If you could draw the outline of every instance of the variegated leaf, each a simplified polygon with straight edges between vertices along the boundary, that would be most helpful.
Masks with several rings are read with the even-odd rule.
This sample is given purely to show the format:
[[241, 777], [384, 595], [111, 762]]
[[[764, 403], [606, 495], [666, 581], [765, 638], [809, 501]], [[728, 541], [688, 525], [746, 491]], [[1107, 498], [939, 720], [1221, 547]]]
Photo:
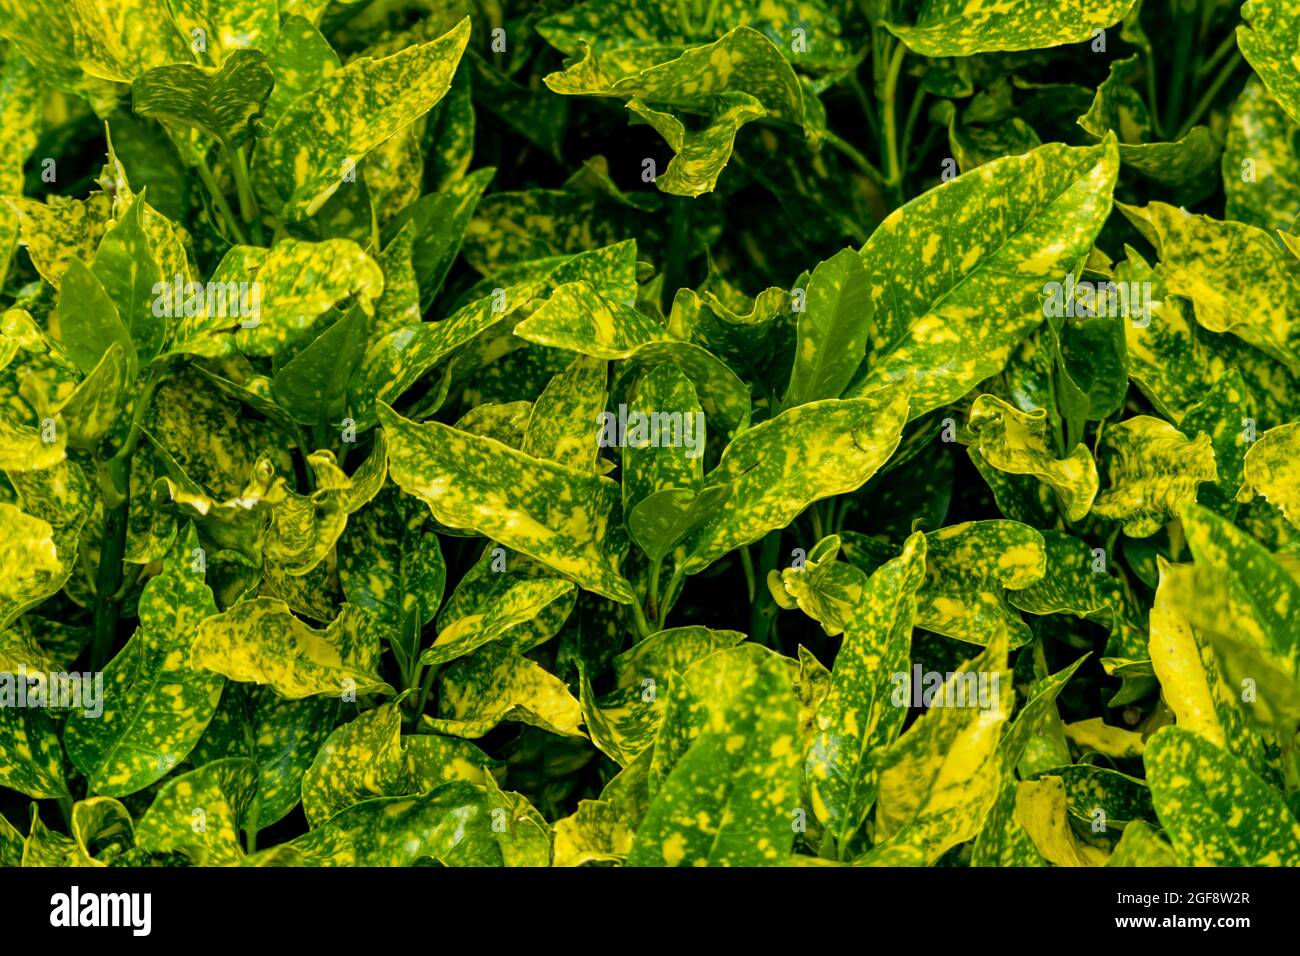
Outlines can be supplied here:
[[1300, 866], [1300, 826], [1279, 793], [1268, 786], [1251, 769], [1193, 731], [1177, 727], [1165, 727], [1154, 735], [1144, 757], [1157, 815], [1168, 833], [1182, 865], [1223, 866]]
[[1267, 430], [1246, 452], [1244, 462], [1245, 487], [1239, 493], [1238, 500], [1245, 502], [1260, 494], [1282, 513], [1293, 526], [1300, 529], [1300, 421]]
[[[665, 715], [653, 758], [661, 778], [626, 862], [634, 866], [725, 865], [757, 866], [782, 864], [789, 852], [799, 797], [798, 709], [790, 678], [779, 657], [755, 644], [715, 652], [686, 671]], [[660, 753], [665, 741], [670, 742], [666, 753]]]
[[161, 573], [150, 579], [139, 599], [140, 626], [134, 635], [104, 670], [103, 713], [71, 713], [63, 735], [70, 759], [87, 778], [89, 792], [109, 796], [133, 794], [162, 778], [189, 755], [215, 713], [224, 683], [221, 677], [192, 668], [188, 651], [194, 634], [204, 619], [218, 612], [211, 590], [193, 566], [192, 552], [197, 549], [197, 538], [192, 529], [178, 540]]
[[[359, 58], [330, 75], [290, 104], [259, 148], [256, 160], [280, 201], [278, 213], [290, 221], [311, 216], [341, 187], [368, 153], [431, 109], [446, 92], [469, 36], [469, 20], [464, 20], [443, 37], [408, 48], [383, 59]], [[334, 119], [329, 125], [317, 121], [323, 110]]]
[[1296, 67], [1296, 58], [1300, 53], [1300, 11], [1291, 0], [1247, 0], [1240, 12], [1245, 23], [1236, 28], [1237, 46], [1273, 96], [1295, 123], [1300, 123], [1300, 72]]
[[[1082, 150], [1051, 143], [1024, 155], [997, 160], [939, 186], [897, 210], [884, 220], [860, 252], [869, 270], [875, 317], [867, 348], [866, 370], [847, 394], [854, 395], [881, 384], [915, 375], [911, 419], [963, 395], [976, 383], [1000, 371], [1016, 345], [1044, 320], [1043, 287], [1060, 278], [1086, 256], [1109, 212], [1118, 166], [1117, 143], [1110, 137], [1104, 143]], [[989, 301], [1000, 303], [996, 311], [986, 308]]]
[[480, 438], [436, 422], [415, 424], [380, 404], [380, 420], [389, 438], [391, 478], [404, 490], [426, 502], [437, 520], [451, 527], [470, 528], [539, 560], [587, 589], [624, 604], [633, 600], [631, 588], [618, 572], [619, 556], [627, 547], [619, 518], [619, 487], [610, 480], [529, 456], [489, 439]]
[[233, 681], [269, 685], [286, 698], [297, 699], [314, 696], [387, 692], [392, 690], [375, 674], [379, 659], [378, 636], [359, 610], [346, 604], [337, 617], [323, 632], [313, 629], [294, 616], [284, 602], [266, 598], [258, 598], [237, 604], [221, 614], [206, 619], [200, 624], [191, 649], [191, 663], [193, 667], [218, 673]]
[[1033, 50], [1080, 42], [1093, 38], [1095, 30], [1112, 26], [1122, 19], [1134, 4], [1134, 0], [1070, 0], [1044, 5], [1025, 0], [1011, 0], [986, 6], [958, 0], [923, 0], [913, 24], [885, 23], [888, 28], [918, 54], [929, 57], [961, 57], [993, 51]]
[[985, 394], [977, 397], [971, 407], [967, 430], [973, 438], [973, 447], [994, 468], [1010, 474], [1033, 476], [1054, 490], [1068, 521], [1079, 521], [1090, 511], [1098, 490], [1099, 480], [1093, 455], [1085, 444], [1076, 445], [1065, 458], [1059, 458], [1053, 454], [1049, 444], [1047, 413], [1043, 408], [1026, 413], [992, 395]]
[[891, 744], [900, 730], [908, 709], [893, 699], [898, 675], [907, 672], [911, 645], [911, 633], [917, 606], [916, 593], [925, 575], [926, 538], [918, 532], [907, 540], [901, 556], [885, 564], [872, 575], [860, 600], [846, 624], [845, 635], [835, 659], [829, 690], [815, 713], [813, 736], [803, 765], [815, 815], [835, 835], [837, 847], [847, 845], [873, 805], [879, 781], [876, 754]]
[[1030, 630], [1009, 603], [1008, 591], [1019, 591], [1041, 580], [1046, 571], [1047, 554], [1042, 534], [1027, 525], [1005, 520], [981, 520], [947, 527], [927, 535], [927, 577], [917, 596], [916, 625], [972, 644], [987, 645], [1000, 635], [1009, 640], [1012, 648], [1028, 642]]
[[1124, 532], [1131, 537], [1147, 537], [1154, 534], [1186, 505], [1196, 501], [1198, 484], [1215, 480], [1217, 474], [1212, 443], [1208, 435], [1200, 434], [1192, 441], [1168, 422], [1149, 416], [1136, 416], [1104, 429], [1101, 444], [1101, 459], [1109, 481], [1093, 505], [1093, 514], [1123, 523]]
[[703, 478], [705, 485], [727, 487], [727, 498], [682, 542], [688, 556], [684, 567], [689, 574], [702, 570], [729, 551], [759, 540], [767, 531], [785, 526], [812, 501], [857, 490], [886, 462], [895, 450], [908, 413], [909, 393], [905, 387], [883, 388], [859, 398], [819, 401], [792, 408], [747, 431], [728, 444], [716, 468]]

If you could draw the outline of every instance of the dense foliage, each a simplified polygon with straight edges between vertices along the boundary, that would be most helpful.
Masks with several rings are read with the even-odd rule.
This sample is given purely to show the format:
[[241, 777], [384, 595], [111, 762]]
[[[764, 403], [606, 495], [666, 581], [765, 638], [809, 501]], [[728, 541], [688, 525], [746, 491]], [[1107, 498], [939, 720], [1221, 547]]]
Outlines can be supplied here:
[[0, 864], [876, 865], [1300, 864], [1300, 260], [1300, 6], [1293, 0], [583, 0], [0, 0], [0, 539]]

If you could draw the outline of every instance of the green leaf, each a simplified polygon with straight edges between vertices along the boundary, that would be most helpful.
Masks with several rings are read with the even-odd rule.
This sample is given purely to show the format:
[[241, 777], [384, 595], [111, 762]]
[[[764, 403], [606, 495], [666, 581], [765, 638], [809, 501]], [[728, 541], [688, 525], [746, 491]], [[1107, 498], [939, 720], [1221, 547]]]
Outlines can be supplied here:
[[[619, 487], [610, 480], [526, 455], [491, 439], [480, 438], [436, 422], [415, 424], [380, 404], [380, 420], [390, 441], [390, 476], [405, 491], [425, 501], [438, 521], [454, 528], [470, 528], [547, 565], [585, 588], [624, 604], [633, 600], [632, 588], [618, 573], [619, 554], [627, 547], [618, 514]], [[479, 506], [482, 501], [499, 502], [488, 509]]]
[[300, 853], [304, 864], [320, 866], [409, 866], [424, 858], [449, 866], [500, 866], [501, 852], [492, 826], [493, 815], [483, 790], [463, 781], [453, 781], [421, 795], [370, 799], [359, 803], [335, 815], [328, 822], [288, 843]]
[[728, 92], [718, 95], [718, 105], [722, 108], [712, 117], [708, 128], [698, 131], [688, 131], [683, 122], [670, 113], [654, 110], [635, 97], [628, 102], [627, 108], [658, 132], [673, 150], [675, 155], [662, 175], [655, 176], [654, 182], [661, 191], [676, 196], [695, 197], [714, 191], [719, 176], [731, 157], [735, 138], [741, 126], [766, 115], [767, 111], [757, 99], [744, 92]]
[[470, 347], [474, 341], [530, 303], [539, 290], [533, 285], [502, 287], [501, 295], [490, 295], [467, 305], [441, 321], [415, 323], [394, 329], [371, 343], [349, 381], [349, 406], [360, 427], [368, 427], [376, 422], [376, 403], [395, 402], [402, 393], [459, 349]]
[[275, 81], [265, 54], [257, 50], [237, 49], [224, 59], [219, 69], [180, 63], [152, 69], [135, 78], [132, 84], [133, 109], [136, 113], [198, 130], [232, 148], [238, 148], [252, 136], [252, 123], [260, 113]]
[[60, 326], [63, 346], [76, 364], [86, 373], [92, 372], [113, 343], [120, 346], [133, 373], [138, 366], [138, 358], [130, 330], [120, 317], [117, 306], [95, 274], [78, 260], [70, 261], [63, 283], [59, 299]]
[[1247, 0], [1240, 12], [1245, 23], [1236, 28], [1237, 44], [1242, 54], [1262, 80], [1269, 91], [1294, 122], [1300, 123], [1300, 82], [1295, 65], [1297, 50], [1296, 38], [1300, 33], [1300, 14], [1293, 5], [1275, 0]]
[[1030, 781], [1023, 781], [1018, 785], [1015, 803], [1015, 819], [1024, 829], [1043, 858], [1056, 866], [1094, 866], [1104, 864], [1107, 854], [1099, 848], [1082, 843], [1071, 829], [1067, 816], [1067, 800], [1064, 781], [1058, 776], [1049, 776]]
[[423, 717], [423, 725], [437, 733], [470, 738], [480, 737], [504, 721], [516, 721], [535, 726], [554, 734], [583, 737], [579, 725], [581, 714], [579, 703], [560, 680], [507, 645], [498, 642], [484, 645], [472, 655], [446, 668], [440, 678], [439, 718]]
[[263, 122], [273, 129], [292, 103], [318, 86], [341, 67], [338, 56], [316, 27], [307, 18], [289, 11], [284, 17], [272, 48], [267, 53], [275, 80], [263, 114]]
[[901, 729], [907, 710], [892, 699], [897, 675], [906, 673], [910, 656], [911, 634], [917, 606], [916, 593], [925, 575], [926, 539], [919, 532], [908, 539], [901, 556], [880, 567], [871, 577], [852, 617], [847, 621], [844, 639], [835, 659], [830, 686], [814, 717], [814, 732], [803, 767], [816, 816], [835, 837], [837, 846], [846, 845], [862, 824], [875, 799], [879, 783], [876, 753], [891, 744]]
[[1300, 453], [1300, 421], [1267, 430], [1246, 452], [1244, 459], [1244, 486], [1238, 496], [1238, 501], [1249, 501], [1260, 494], [1281, 512], [1292, 525], [1300, 530]]
[[1018, 3], [973, 6], [963, 0], [923, 0], [913, 24], [899, 24], [887, 21], [883, 24], [913, 51], [927, 57], [962, 57], [994, 51], [1032, 50], [1082, 42], [1093, 38], [1095, 31], [1109, 27], [1123, 19], [1133, 5], [1135, 0], [1064, 0], [1045, 6]]
[[[531, 622], [553, 604], [570, 595], [574, 589], [572, 583], [556, 578], [536, 578], [519, 581], [503, 593], [494, 594], [490, 604], [456, 616], [444, 615], [442, 627], [435, 642], [418, 657], [424, 665], [443, 664], [466, 655], [491, 642], [506, 639], [519, 651], [532, 649], [518, 646], [511, 630]], [[449, 603], [448, 612], [460, 611], [460, 607]]]
[[93, 193], [84, 201], [52, 195], [47, 202], [16, 196], [4, 196], [4, 202], [17, 217], [20, 227], [20, 241], [27, 249], [32, 262], [42, 277], [56, 288], [60, 287], [64, 275], [75, 260], [89, 266], [111, 217], [110, 202], [104, 193]]
[[1035, 477], [1055, 492], [1068, 521], [1078, 521], [1087, 515], [1098, 492], [1099, 482], [1096, 465], [1091, 452], [1086, 445], [1076, 445], [1065, 458], [1057, 458], [1050, 449], [1047, 412], [1043, 407], [1025, 413], [992, 395], [983, 394], [977, 397], [971, 407], [967, 430], [973, 441], [973, 447], [988, 464], [1002, 472]]
[[1251, 77], [1232, 108], [1222, 162], [1224, 191], [1226, 195], [1225, 218], [1241, 221], [1267, 231], [1288, 230], [1300, 215], [1300, 179], [1294, 172], [1300, 159], [1300, 142], [1296, 138], [1297, 124], [1288, 117], [1258, 78]]
[[451, 780], [460, 779], [482, 784], [489, 775], [485, 770], [492, 762], [468, 741], [424, 735], [401, 736], [401, 710], [392, 703], [362, 713], [354, 720], [335, 729], [326, 740], [302, 780], [303, 807], [310, 827], [319, 827], [336, 814], [369, 798], [423, 793]]
[[[625, 441], [622, 449], [621, 472], [624, 506], [629, 512], [629, 526], [635, 540], [645, 549], [648, 543], [637, 530], [653, 512], [648, 512], [638, 521], [636, 507], [651, 496], [671, 491], [696, 491], [701, 483], [705, 437], [700, 428], [695, 430], [696, 449], [685, 447], [685, 443], [648, 442], [644, 444]], [[635, 384], [635, 391], [627, 396], [628, 420], [634, 412], [647, 416], [668, 414], [681, 416], [682, 438], [688, 422], [701, 423], [703, 414], [695, 390], [687, 376], [674, 364], [665, 363], [645, 372]]]
[[192, 668], [188, 651], [196, 629], [217, 610], [212, 592], [192, 563], [198, 540], [192, 529], [178, 540], [161, 573], [148, 581], [139, 599], [140, 626], [125, 646], [105, 668], [102, 714], [88, 711], [70, 714], [63, 738], [70, 758], [86, 777], [90, 793], [119, 797], [137, 792], [165, 776], [188, 756], [216, 711], [224, 683], [220, 677]]
[[865, 353], [868, 330], [872, 323], [872, 303], [867, 270], [861, 258], [851, 250], [845, 249], [818, 265], [809, 279], [803, 310], [798, 316], [797, 348], [788, 386], [780, 407], [786, 409], [820, 399], [839, 398], [859, 368]]
[[1116, 268], [1117, 281], [1150, 283], [1149, 323], [1127, 322], [1125, 326], [1128, 363], [1133, 381], [1163, 415], [1179, 425], [1188, 409], [1203, 399], [1205, 381], [1218, 381], [1231, 368], [1240, 374], [1261, 422], [1284, 422], [1297, 390], [1297, 380], [1282, 364], [1232, 334], [1211, 332], [1196, 323], [1191, 304], [1169, 293], [1162, 278], [1133, 249], [1126, 247], [1127, 259]]
[[246, 859], [238, 838], [255, 795], [257, 780], [256, 767], [251, 759], [231, 758], [216, 761], [172, 779], [159, 789], [150, 807], [136, 826], [136, 843], [143, 849], [156, 853], [182, 853], [193, 865], [208, 866], [239, 865]]
[[[638, 831], [627, 861], [629, 866], [700, 865], [764, 866], [782, 864], [790, 851], [797, 808], [800, 754], [797, 739], [797, 705], [788, 673], [778, 656], [754, 644], [714, 652], [684, 673], [680, 692], [676, 686], [656, 744], [655, 763], [664, 774]], [[672, 743], [670, 759], [662, 762], [660, 749], [666, 739]]]
[[191, 760], [197, 767], [231, 757], [249, 758], [256, 763], [257, 777], [256, 800], [246, 821], [247, 826], [266, 828], [278, 822], [299, 803], [302, 777], [333, 727], [339, 703], [327, 698], [284, 699], [270, 686], [227, 684], [216, 713], [191, 754]]
[[384, 483], [387, 464], [387, 443], [382, 433], [377, 438], [367, 460], [350, 476], [342, 472], [332, 451], [315, 451], [306, 458], [315, 475], [315, 489], [308, 497], [286, 490], [276, 495], [270, 513], [271, 520], [264, 551], [266, 559], [291, 575], [299, 576], [309, 573], [331, 554], [335, 545], [343, 533], [349, 516], [375, 497]]
[[[858, 395], [875, 386], [914, 374], [911, 419], [960, 397], [976, 383], [1000, 371], [1013, 350], [1045, 317], [1041, 296], [1047, 283], [1059, 280], [1087, 254], [1109, 212], [1118, 165], [1116, 142], [1111, 139], [1084, 150], [1049, 143], [1023, 156], [999, 159], [953, 180], [909, 202], [884, 220], [861, 251], [869, 272], [875, 309], [865, 368], [847, 394]], [[996, 311], [986, 309], [989, 301], [1000, 303]]]
[[282, 601], [266, 598], [255, 598], [235, 605], [221, 614], [207, 618], [199, 626], [191, 651], [191, 666], [220, 674], [233, 681], [268, 685], [286, 698], [297, 699], [319, 695], [361, 694], [391, 691], [375, 672], [379, 658], [378, 638], [359, 610], [345, 604], [336, 619], [323, 631], [315, 630], [296, 618]]
[[949, 676], [936, 696], [941, 700], [957, 702], [958, 706], [931, 706], [877, 761], [879, 783], [875, 819], [878, 844], [863, 862], [874, 863], [911, 859], [928, 865], [953, 846], [977, 835], [998, 797], [1002, 776], [1002, 758], [999, 743], [1011, 704], [1010, 674], [1006, 669], [1007, 642], [1001, 633], [990, 637], [987, 649]]
[[[256, 161], [280, 200], [279, 215], [291, 221], [312, 216], [336, 192], [367, 154], [431, 109], [446, 92], [469, 36], [468, 18], [439, 39], [408, 48], [383, 59], [361, 57], [328, 76], [289, 105], [266, 139], [260, 141]], [[331, 117], [330, 124], [318, 122], [322, 113]]]
[[1141, 69], [1138, 54], [1125, 59], [1112, 61], [1108, 78], [1098, 88], [1088, 113], [1079, 118], [1079, 125], [1100, 140], [1111, 130], [1120, 139], [1119, 152], [1122, 165], [1160, 183], [1176, 188], [1188, 188], [1200, 194], [1208, 191], [1209, 172], [1217, 167], [1221, 147], [1207, 126], [1195, 126], [1175, 142], [1150, 142], [1151, 128], [1145, 100], [1132, 85]]
[[1047, 555], [1042, 534], [1027, 525], [1005, 520], [980, 520], [947, 527], [926, 535], [928, 575], [917, 597], [916, 625], [972, 644], [989, 645], [998, 635], [1009, 639], [1011, 648], [1028, 642], [1031, 632], [1009, 602], [1008, 591], [1017, 592], [1041, 580], [1045, 574]]
[[328, 239], [321, 242], [303, 242], [285, 238], [270, 251], [237, 245], [223, 259], [211, 283], [256, 282], [260, 301], [254, 317], [237, 323], [216, 315], [207, 318], [226, 328], [239, 324], [236, 340], [244, 354], [263, 356], [279, 355], [323, 314], [353, 296], [363, 312], [369, 315], [383, 288], [383, 274], [377, 263], [355, 243], [344, 239]]
[[0, 753], [0, 785], [35, 798], [63, 798], [70, 795], [65, 780], [62, 750], [60, 746], [57, 725], [43, 708], [17, 706], [17, 682], [27, 680], [28, 675], [7, 673], [0, 675]]
[[1105, 865], [1109, 867], [1164, 867], [1177, 866], [1179, 862], [1167, 840], [1161, 837], [1154, 828], [1142, 821], [1135, 821], [1125, 828], [1111, 855]]
[[350, 516], [348, 532], [341, 538], [338, 551], [340, 581], [348, 601], [382, 621], [390, 633], [401, 633], [405, 657], [409, 660], [418, 652], [420, 629], [432, 619], [442, 601], [447, 570], [437, 535], [433, 532], [427, 507], [388, 484], [367, 506]]
[[539, 459], [549, 460], [579, 471], [595, 471], [600, 447], [600, 422], [608, 397], [606, 389], [607, 368], [605, 362], [579, 355], [565, 372], [553, 377], [534, 404], [520, 451]]
[[600, 359], [629, 359], [649, 365], [671, 360], [691, 379], [710, 413], [717, 413], [732, 428], [742, 427], [748, 420], [750, 409], [749, 393], [744, 384], [724, 363], [699, 346], [674, 339], [650, 317], [633, 308], [603, 296], [588, 282], [576, 281], [558, 286], [547, 301], [514, 328], [515, 334], [529, 342], [555, 348], [564, 348]]
[[1191, 440], [1169, 423], [1150, 416], [1136, 416], [1104, 429], [1101, 442], [1101, 459], [1109, 479], [1093, 506], [1093, 514], [1122, 523], [1124, 532], [1131, 537], [1147, 537], [1154, 534], [1186, 505], [1196, 501], [1198, 484], [1217, 477], [1212, 441], [1208, 435], [1202, 434]]
[[[149, 238], [142, 225], [143, 210], [147, 207], [143, 192], [131, 203], [127, 212], [108, 228], [95, 255], [91, 271], [115, 306], [118, 319], [126, 327], [141, 362], [146, 363], [161, 351], [167, 323], [157, 305], [159, 289], [171, 282], [173, 277], [164, 275], [161, 266], [154, 257]], [[135, 353], [128, 353], [134, 366]]]
[[859, 398], [821, 401], [794, 407], [741, 434], [726, 447], [717, 467], [704, 478], [704, 485], [727, 487], [727, 499], [685, 538], [683, 545], [688, 555], [684, 567], [687, 573], [697, 573], [731, 550], [757, 541], [772, 529], [784, 527], [809, 504], [820, 499], [857, 490], [886, 462], [897, 446], [908, 408], [909, 392], [903, 387], [881, 389]]
[[1294, 608], [1300, 607], [1300, 584], [1278, 563], [1264, 546], [1225, 520], [1200, 506], [1192, 506], [1182, 515], [1183, 530], [1194, 557], [1193, 574], [1176, 576], [1171, 583], [1171, 601], [1192, 626], [1217, 644], [1237, 645], [1263, 656], [1259, 669], [1278, 669], [1294, 683], [1300, 675], [1300, 644], [1293, 624]]
[[349, 378], [364, 353], [367, 337], [367, 316], [359, 307], [354, 306], [281, 368], [272, 379], [272, 393], [277, 404], [292, 415], [297, 422], [308, 425], [340, 421], [344, 416]]
[[1007, 596], [1010, 603], [1019, 609], [1036, 614], [1070, 613], [1080, 617], [1089, 617], [1121, 607], [1120, 583], [1107, 572], [1104, 553], [1090, 547], [1086, 541], [1067, 533], [1044, 529], [1041, 533], [1045, 545], [1046, 565], [1043, 577], [1021, 589], [1013, 591]]
[[1294, 374], [1300, 374], [1300, 359], [1291, 343], [1291, 318], [1281, 302], [1300, 291], [1300, 267], [1266, 232], [1244, 223], [1222, 222], [1203, 216], [1196, 216], [1162, 203], [1151, 203], [1142, 209], [1118, 203], [1119, 210], [1150, 241], [1162, 258], [1157, 270], [1170, 292], [1192, 300], [1197, 321], [1212, 332], [1230, 332], [1284, 364]]
[[1220, 866], [1284, 866], [1300, 864], [1300, 827], [1281, 797], [1246, 766], [1191, 730], [1168, 726], [1155, 733], [1143, 757], [1157, 814], [1169, 835], [1181, 865]]
[[67, 0], [66, 7], [80, 65], [86, 73], [103, 79], [127, 83], [151, 67], [190, 60], [189, 50], [178, 32], [162, 27], [172, 21], [166, 0], [133, 0], [128, 4], [106, 6], [90, 0]]

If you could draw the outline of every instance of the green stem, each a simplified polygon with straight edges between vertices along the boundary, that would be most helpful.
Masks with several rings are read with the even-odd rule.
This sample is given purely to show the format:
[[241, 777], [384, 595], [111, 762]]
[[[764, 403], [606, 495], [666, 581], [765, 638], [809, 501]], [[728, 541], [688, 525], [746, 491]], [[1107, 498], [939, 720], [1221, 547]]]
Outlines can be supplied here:
[[1197, 69], [1195, 75], [1198, 80], [1212, 72], [1223, 58], [1236, 48], [1237, 44], [1235, 31], [1230, 31], [1211, 55]]
[[681, 565], [677, 564], [664, 593], [659, 621], [660, 629], [663, 629], [663, 624], [676, 601], [680, 593], [681, 586], [685, 576]]
[[652, 633], [639, 602], [634, 600], [629, 606], [633, 614], [634, 622], [637, 634], [638, 641], [647, 638]]
[[1213, 103], [1224, 86], [1243, 61], [1239, 56], [1226, 63], [1211, 84], [1200, 98], [1178, 132], [1174, 139], [1178, 140], [1186, 136]]
[[739, 550], [741, 558], [742, 566], [746, 580], [748, 600], [752, 604], [754, 600], [756, 587], [755, 571], [752, 559], [747, 546], [742, 546]]
[[647, 608], [649, 619], [661, 624], [661, 615], [659, 609], [659, 586], [662, 567], [662, 557], [658, 560], [654, 561], [651, 567], [648, 587]]
[[99, 463], [99, 477], [104, 506], [104, 526], [95, 585], [94, 620], [89, 669], [93, 672], [101, 671], [111, 658], [121, 609], [121, 590], [123, 575], [122, 560], [125, 550], [129, 500], [129, 458], [116, 457]]
[[99, 671], [111, 659], [123, 595], [123, 566], [129, 510], [129, 489], [131, 461], [139, 442], [144, 415], [151, 404], [153, 394], [163, 375], [163, 366], [154, 366], [138, 396], [125, 439], [115, 454], [107, 460], [101, 459], [98, 467], [105, 522], [99, 564], [96, 574], [94, 618], [89, 669]]
[[766, 644], [771, 623], [776, 614], [776, 607], [768, 589], [764, 585], [770, 572], [777, 567], [781, 544], [781, 530], [777, 529], [768, 533], [763, 541], [758, 572], [756, 576], [755, 597], [751, 604], [750, 635], [752, 640], [761, 644]]
[[1149, 45], [1144, 52], [1147, 93], [1147, 103], [1149, 116], [1156, 139], [1162, 138], [1162, 131], [1158, 103], [1156, 66], [1153, 49]]
[[677, 291], [683, 285], [690, 241], [691, 199], [684, 197], [674, 197], [671, 216], [671, 238], [664, 270], [664, 315], [669, 313]]
[[1175, 14], [1176, 27], [1172, 78], [1169, 87], [1170, 95], [1166, 104], [1163, 128], [1167, 130], [1176, 128], [1187, 86], [1188, 61], [1191, 54], [1194, 36], [1194, 24], [1191, 16], [1185, 14]]
[[918, 84], [912, 99], [904, 125], [901, 150], [902, 156], [907, 157], [911, 156], [911, 146], [916, 126], [926, 94], [924, 87]]
[[[412, 722], [417, 724], [424, 712], [434, 681], [439, 670], [439, 666], [417, 664], [416, 672], [416, 679], [420, 679], [420, 690], [414, 711], [411, 718]], [[425, 668], [421, 679], [420, 672], [421, 668]]]
[[886, 184], [883, 176], [857, 149], [834, 133], [827, 131], [823, 134], [823, 141], [846, 157], [872, 184], [883, 195], [886, 191]]
[[239, 220], [231, 208], [205, 159], [199, 155], [197, 169], [201, 180], [226, 224], [230, 232], [241, 245], [247, 244], [247, 237], [239, 224]]
[[902, 66], [907, 50], [906, 45], [900, 42], [894, 46], [883, 81], [878, 93], [882, 108], [881, 124], [884, 134], [884, 149], [882, 162], [886, 184], [893, 193], [896, 201], [901, 199], [901, 172], [896, 111], [897, 88]]
[[246, 160], [243, 152], [227, 145], [226, 152], [236, 187], [241, 216], [244, 222], [249, 225], [256, 242], [261, 246], [264, 238], [256, 200], [252, 189]]

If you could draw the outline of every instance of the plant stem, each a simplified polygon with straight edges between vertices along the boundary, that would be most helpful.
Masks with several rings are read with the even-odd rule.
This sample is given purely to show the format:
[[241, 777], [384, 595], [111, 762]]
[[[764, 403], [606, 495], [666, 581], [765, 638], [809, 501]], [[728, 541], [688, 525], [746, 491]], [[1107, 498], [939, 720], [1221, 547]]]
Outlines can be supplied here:
[[90, 660], [91, 671], [99, 671], [111, 658], [123, 596], [123, 559], [129, 513], [129, 490], [131, 461], [139, 441], [143, 419], [163, 374], [163, 366], [154, 366], [137, 398], [125, 440], [111, 458], [100, 460], [98, 467], [100, 486], [104, 507], [103, 542], [96, 574], [94, 618]]
[[756, 586], [754, 565], [747, 546], [743, 546], [739, 549], [742, 565], [746, 580], [748, 600], [752, 604], [754, 600]]
[[1195, 75], [1197, 79], [1202, 78], [1214, 70], [1222, 59], [1235, 49], [1237, 45], [1235, 32], [1230, 31], [1224, 39], [1210, 56], [1197, 69]]
[[436, 665], [428, 665], [421, 678], [421, 669], [427, 665], [417, 664], [415, 672], [415, 679], [420, 681], [420, 689], [413, 714], [411, 716], [411, 722], [417, 725], [424, 712], [433, 683], [440, 668]]
[[205, 159], [199, 155], [197, 169], [200, 177], [228, 228], [239, 244], [247, 244], [247, 238], [239, 224], [239, 220], [229, 205]]
[[95, 585], [94, 623], [90, 659], [90, 671], [100, 672], [111, 658], [121, 609], [122, 561], [125, 548], [129, 500], [129, 458], [115, 457], [99, 464], [99, 476], [104, 505], [104, 528]]
[[911, 146], [915, 129], [926, 94], [925, 88], [918, 83], [904, 125], [902, 140], [901, 152], [904, 157], [912, 156]]
[[639, 602], [634, 600], [629, 606], [632, 612], [638, 640], [643, 640], [652, 633]]
[[1162, 129], [1158, 107], [1158, 100], [1156, 76], [1156, 67], [1153, 49], [1149, 45], [1144, 52], [1147, 92], [1147, 102], [1149, 117], [1152, 125], [1152, 129], [1158, 140], [1162, 135]]
[[781, 543], [781, 528], [768, 533], [763, 541], [759, 568], [755, 584], [755, 597], [751, 604], [750, 635], [751, 639], [760, 644], [767, 644], [770, 625], [776, 614], [776, 607], [768, 590], [764, 585], [770, 572], [776, 568], [779, 558]]
[[231, 147], [227, 144], [225, 148], [235, 182], [241, 217], [245, 223], [249, 225], [256, 242], [261, 245], [264, 239], [257, 204], [251, 185], [246, 159], [242, 151]]
[[1184, 14], [1175, 14], [1176, 26], [1174, 56], [1172, 78], [1169, 87], [1170, 95], [1166, 104], [1163, 128], [1169, 130], [1176, 128], [1186, 90], [1188, 61], [1192, 50], [1194, 26], [1191, 16]]
[[894, 46], [883, 81], [883, 85], [877, 89], [882, 108], [881, 125], [884, 135], [882, 164], [884, 168], [885, 181], [896, 202], [901, 200], [901, 184], [902, 176], [900, 163], [896, 111], [896, 99], [899, 77], [907, 49], [905, 44], [899, 42]]
[[662, 567], [662, 558], [653, 562], [651, 568], [648, 586], [647, 607], [649, 619], [657, 623], [661, 623], [661, 615], [659, 609], [659, 586]]
[[859, 151], [846, 141], [828, 130], [823, 135], [823, 141], [846, 157], [871, 184], [883, 198], [887, 196], [887, 187], [884, 179], [881, 174]]
[[1234, 57], [1229, 63], [1225, 64], [1211, 84], [1206, 90], [1192, 110], [1174, 138], [1178, 140], [1186, 136], [1210, 107], [1224, 86], [1243, 61], [1241, 57]]
[[664, 269], [664, 303], [663, 310], [665, 315], [669, 313], [677, 291], [683, 284], [690, 240], [691, 199], [684, 197], [674, 197], [671, 216], [671, 237]]

